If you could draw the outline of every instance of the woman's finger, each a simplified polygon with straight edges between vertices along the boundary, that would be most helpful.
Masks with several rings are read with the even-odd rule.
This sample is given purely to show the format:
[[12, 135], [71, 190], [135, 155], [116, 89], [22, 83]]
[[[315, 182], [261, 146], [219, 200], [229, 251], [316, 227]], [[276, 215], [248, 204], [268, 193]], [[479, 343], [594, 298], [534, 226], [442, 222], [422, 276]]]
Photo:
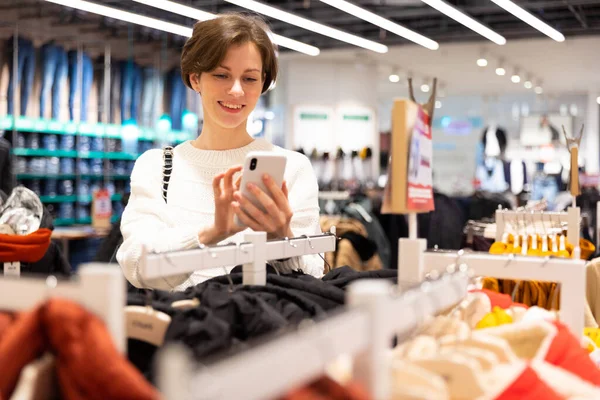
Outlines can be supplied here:
[[[289, 199], [288, 194], [287, 182], [285, 181], [283, 181], [282, 187], [282, 191], [286, 199]], [[289, 205], [289, 202], [288, 203]]]
[[[269, 213], [266, 213], [261, 210], [250, 201], [247, 197], [243, 196], [239, 191], [234, 194], [234, 199], [239, 203], [241, 207], [245, 212], [262, 226], [269, 232], [273, 231], [275, 227], [271, 219], [269, 209], [265, 207]], [[271, 200], [271, 205], [274, 206], [274, 204]]]
[[237, 166], [231, 168], [226, 171], [224, 178], [224, 185], [225, 191], [229, 191], [232, 190], [233, 180], [233, 175], [238, 172], [242, 170], [242, 166]]
[[264, 230], [261, 225], [247, 214], [241, 207], [240, 203], [236, 202], [232, 202], [232, 207], [234, 212], [242, 223], [246, 226], [253, 230], [258, 232]]
[[221, 193], [221, 182], [224, 176], [224, 172], [220, 174], [216, 175], [213, 179], [212, 185], [213, 187], [214, 196], [216, 199], [220, 197]]
[[264, 183], [266, 187], [269, 191], [271, 195], [271, 197], [265, 194], [265, 196], [275, 202], [279, 209], [284, 209], [284, 206], [288, 204], [287, 198], [280, 187], [278, 186], [269, 174], [264, 174], [262, 178]]

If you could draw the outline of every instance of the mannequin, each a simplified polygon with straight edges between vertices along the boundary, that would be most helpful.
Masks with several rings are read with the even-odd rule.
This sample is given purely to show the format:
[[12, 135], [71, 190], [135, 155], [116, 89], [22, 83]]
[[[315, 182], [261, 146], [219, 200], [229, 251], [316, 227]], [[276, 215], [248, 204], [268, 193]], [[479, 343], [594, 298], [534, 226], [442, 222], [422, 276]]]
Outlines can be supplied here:
[[527, 174], [524, 162], [520, 160], [507, 161], [504, 158], [508, 142], [507, 134], [505, 130], [492, 121], [489, 126], [484, 129], [481, 141], [483, 149], [483, 164], [476, 167], [476, 176], [480, 183], [480, 187], [482, 190], [496, 193], [511, 190], [513, 194], [518, 195], [523, 191], [527, 180]]

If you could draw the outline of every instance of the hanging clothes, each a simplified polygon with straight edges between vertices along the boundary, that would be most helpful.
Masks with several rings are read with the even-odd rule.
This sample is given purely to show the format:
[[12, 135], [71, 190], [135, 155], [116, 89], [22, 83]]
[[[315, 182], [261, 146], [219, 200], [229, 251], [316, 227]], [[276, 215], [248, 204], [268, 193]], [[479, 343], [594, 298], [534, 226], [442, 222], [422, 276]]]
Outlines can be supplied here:
[[0, 191], [7, 193], [11, 193], [13, 189], [14, 185], [12, 171], [12, 164], [10, 152], [11, 148], [9, 141], [2, 137], [0, 137]]

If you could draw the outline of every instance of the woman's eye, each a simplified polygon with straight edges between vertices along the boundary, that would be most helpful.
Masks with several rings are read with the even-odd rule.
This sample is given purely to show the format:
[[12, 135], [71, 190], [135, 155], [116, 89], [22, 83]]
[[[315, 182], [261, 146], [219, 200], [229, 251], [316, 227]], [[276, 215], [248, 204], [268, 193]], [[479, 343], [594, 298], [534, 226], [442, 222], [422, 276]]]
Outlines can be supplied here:
[[246, 78], [246, 81], [249, 82], [255, 82], [258, 80], [255, 78], [251, 78], [250, 77]]
[[225, 74], [214, 74], [214, 77], [221, 79], [223, 79], [227, 77]]

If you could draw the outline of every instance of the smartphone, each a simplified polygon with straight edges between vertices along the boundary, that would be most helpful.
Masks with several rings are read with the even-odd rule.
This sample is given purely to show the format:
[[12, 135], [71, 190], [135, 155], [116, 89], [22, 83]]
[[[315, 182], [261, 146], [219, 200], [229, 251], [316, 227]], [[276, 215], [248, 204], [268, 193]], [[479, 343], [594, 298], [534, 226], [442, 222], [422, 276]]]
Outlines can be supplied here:
[[[269, 174], [279, 188], [283, 183], [285, 169], [287, 160], [285, 155], [275, 153], [268, 151], [255, 151], [247, 154], [244, 164], [242, 178], [240, 186], [240, 190], [243, 196], [247, 198], [253, 204], [262, 211], [266, 211], [259, 200], [246, 188], [249, 183], [254, 184], [268, 195], [270, 195], [270, 192], [265, 185], [262, 178], [264, 174]], [[245, 226], [236, 215], [234, 220], [238, 226]]]

